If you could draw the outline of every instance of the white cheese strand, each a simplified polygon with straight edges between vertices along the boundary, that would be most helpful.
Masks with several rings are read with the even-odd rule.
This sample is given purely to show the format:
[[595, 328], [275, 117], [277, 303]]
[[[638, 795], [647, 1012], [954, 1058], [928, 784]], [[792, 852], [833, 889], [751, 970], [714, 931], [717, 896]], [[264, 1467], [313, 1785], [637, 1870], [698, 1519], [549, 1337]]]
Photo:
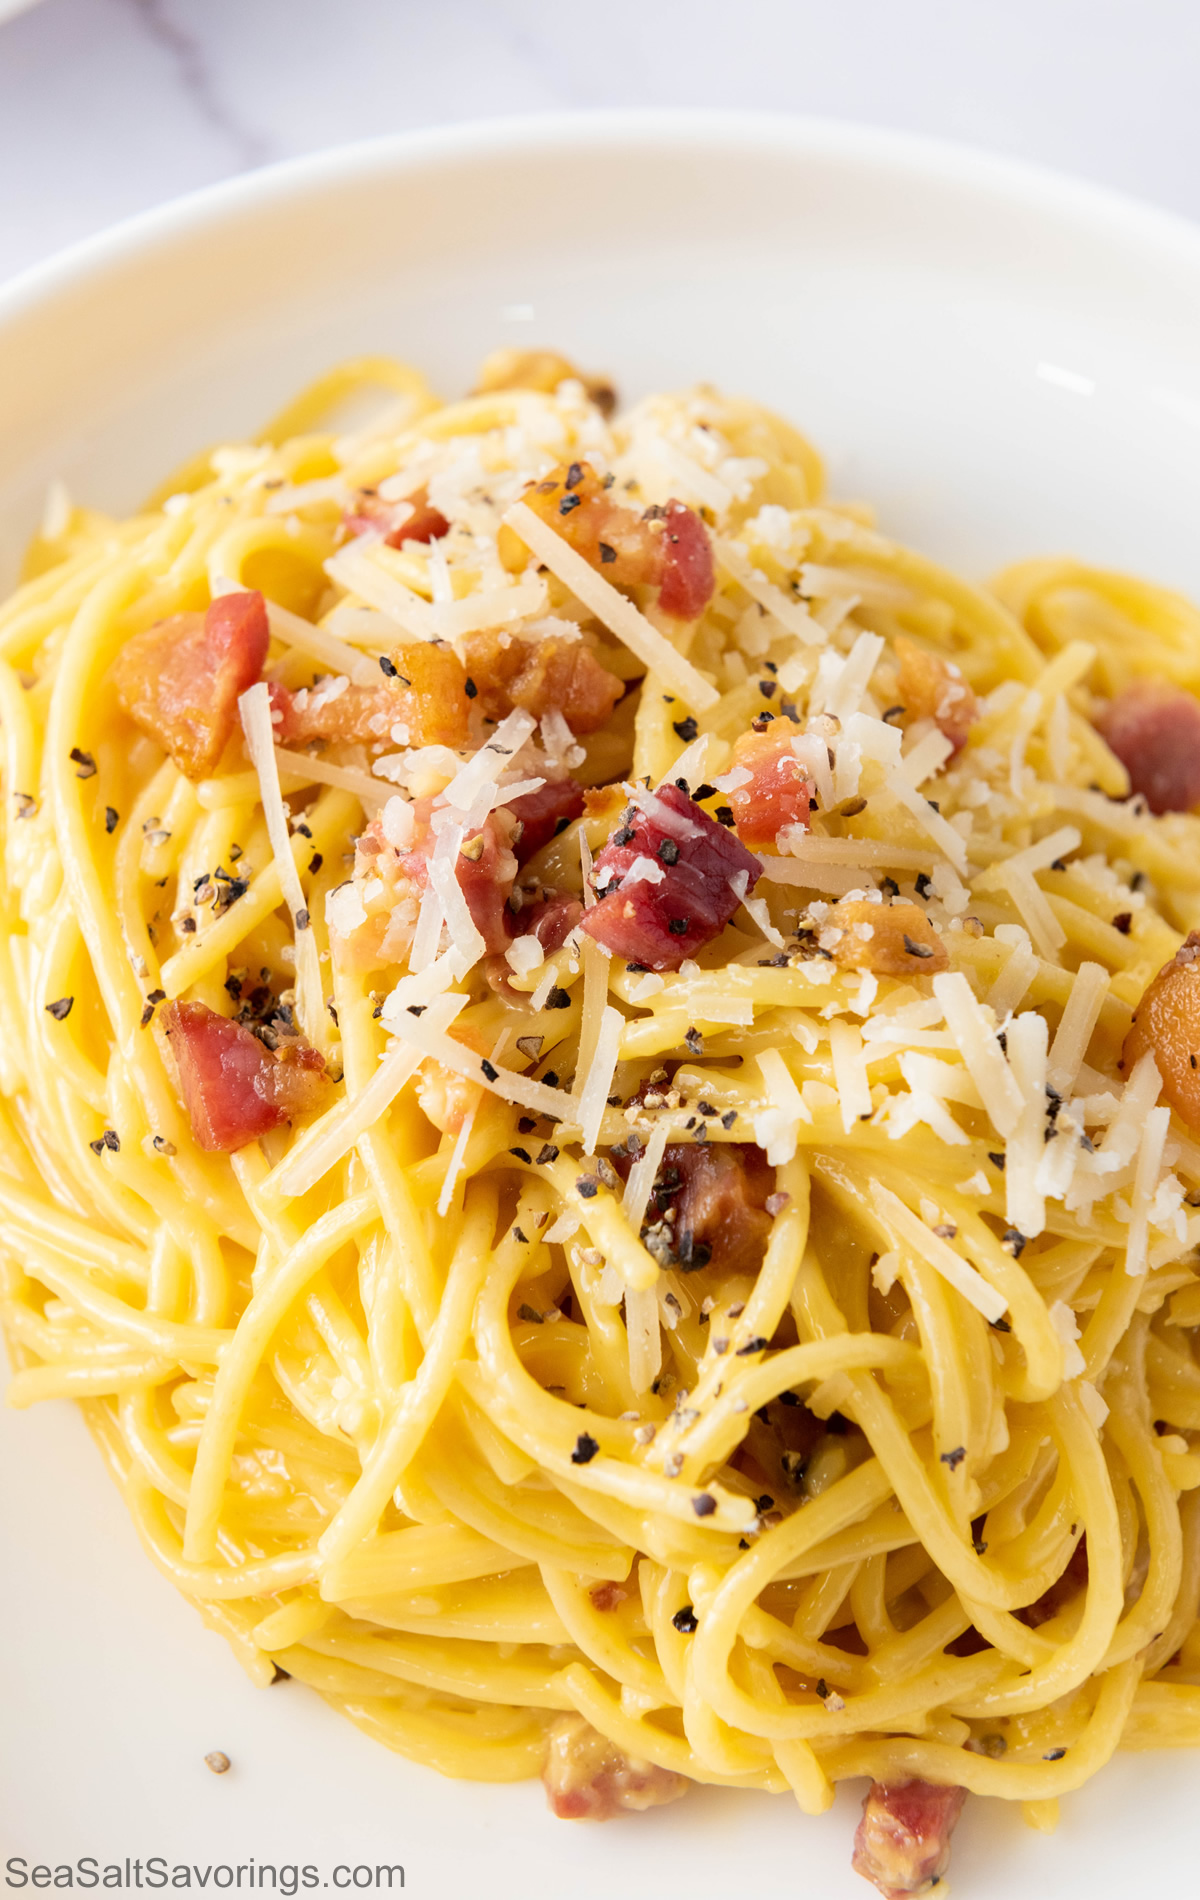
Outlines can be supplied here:
[[503, 520], [547, 568], [674, 693], [697, 712], [705, 712], [717, 704], [721, 695], [647, 618], [522, 501], [509, 508]]

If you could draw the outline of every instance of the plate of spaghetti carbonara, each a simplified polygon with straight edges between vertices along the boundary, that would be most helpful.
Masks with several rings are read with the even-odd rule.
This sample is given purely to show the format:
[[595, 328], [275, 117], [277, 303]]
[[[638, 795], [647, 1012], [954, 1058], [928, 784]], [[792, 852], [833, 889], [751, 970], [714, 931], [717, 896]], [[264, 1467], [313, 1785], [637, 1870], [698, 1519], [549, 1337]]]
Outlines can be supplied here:
[[76, 1400], [148, 1555], [262, 1684], [288, 1679], [407, 1761], [465, 1783], [542, 1781], [551, 1824], [607, 1820], [626, 1844], [723, 1788], [728, 1827], [756, 1791], [793, 1806], [795, 1844], [851, 1783], [844, 1858], [892, 1900], [940, 1885], [963, 1811], [1007, 1802], [1043, 1833], [1120, 1751], [1200, 1743], [1200, 609], [1152, 577], [1040, 554], [979, 581], [906, 544], [866, 497], [832, 489], [804, 419], [704, 381], [623, 400], [617, 361], [568, 360], [550, 339], [487, 353], [465, 392], [440, 392], [421, 364], [378, 353], [337, 362], [249, 433], [200, 450], [131, 514], [102, 513], [56, 486], [0, 618], [0, 1307], [16, 1408]]
[[[870, 1776], [853, 1862], [885, 1894], [921, 1892], [947, 1871], [951, 1832], [969, 1793], [1049, 1806], [1100, 1769], [1118, 1743], [1197, 1723], [1197, 1396], [1200, 978], [1200, 613], [1152, 584], [1067, 562], [1030, 562], [976, 588], [826, 498], [816, 450], [772, 412], [708, 389], [656, 396], [614, 415], [614, 391], [550, 351], [502, 352], [485, 362], [475, 394], [445, 405], [408, 365], [373, 359], [337, 367], [253, 441], [208, 454], [120, 526], [66, 505], [30, 549], [29, 577], [4, 610], [6, 1169], [2, 1181], [14, 1403], [77, 1396], [150, 1552], [198, 1603], [221, 1602], [230, 1640], [304, 1681], [391, 1747], [466, 1779], [542, 1777], [557, 1816], [600, 1819], [683, 1798], [695, 1782], [772, 1789], [819, 1813], [841, 1777]], [[320, 425], [355, 383], [391, 390], [386, 424], [338, 438]]]

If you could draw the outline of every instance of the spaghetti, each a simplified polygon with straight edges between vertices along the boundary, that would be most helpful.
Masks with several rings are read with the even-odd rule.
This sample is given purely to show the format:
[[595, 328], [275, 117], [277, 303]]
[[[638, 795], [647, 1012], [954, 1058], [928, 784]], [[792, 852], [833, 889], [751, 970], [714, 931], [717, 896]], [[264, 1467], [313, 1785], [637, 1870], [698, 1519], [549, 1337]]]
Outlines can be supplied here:
[[[645, 1806], [703, 1782], [787, 1791], [817, 1813], [841, 1777], [872, 1778], [855, 1863], [888, 1893], [914, 1892], [943, 1872], [962, 1790], [1019, 1801], [1036, 1827], [1118, 1748], [1200, 1743], [1199, 1116], [1191, 930], [1200, 923], [1200, 821], [1192, 814], [1200, 616], [1174, 595], [1068, 562], [1031, 563], [977, 589], [824, 499], [817, 455], [775, 416], [707, 390], [648, 400], [621, 419], [557, 357], [493, 361], [475, 397], [442, 407], [415, 372], [380, 359], [348, 365], [301, 398], [257, 441], [202, 456], [131, 522], [56, 502], [0, 623], [4, 862], [0, 901], [2, 1315], [15, 1366], [9, 1402], [77, 1398], [151, 1555], [263, 1683], [286, 1670], [400, 1753], [465, 1778], [545, 1777], [560, 1814]], [[339, 434], [332, 411], [381, 384], [387, 410]]]

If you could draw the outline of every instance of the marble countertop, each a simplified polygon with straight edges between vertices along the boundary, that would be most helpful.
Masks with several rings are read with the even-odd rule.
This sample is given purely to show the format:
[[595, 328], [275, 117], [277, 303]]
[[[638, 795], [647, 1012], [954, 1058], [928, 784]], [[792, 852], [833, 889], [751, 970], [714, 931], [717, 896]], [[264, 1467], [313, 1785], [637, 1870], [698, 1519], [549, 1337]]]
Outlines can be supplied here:
[[0, 281], [70, 242], [164, 199], [271, 161], [364, 136], [487, 115], [612, 106], [723, 106], [830, 115], [947, 137], [1043, 162], [1200, 217], [1200, 119], [1193, 104], [1200, 43], [1200, 10], [1184, 0], [738, 0], [607, 0], [602, 11], [545, 0], [116, 0], [44, 0], [7, 19], [0, 17]]

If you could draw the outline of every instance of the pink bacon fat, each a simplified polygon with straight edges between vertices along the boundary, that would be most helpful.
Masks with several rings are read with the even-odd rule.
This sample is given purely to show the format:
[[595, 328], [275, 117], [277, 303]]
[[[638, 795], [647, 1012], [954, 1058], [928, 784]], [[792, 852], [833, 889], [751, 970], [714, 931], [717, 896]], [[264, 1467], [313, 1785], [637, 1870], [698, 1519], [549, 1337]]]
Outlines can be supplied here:
[[962, 1809], [966, 1792], [962, 1787], [912, 1780], [895, 1784], [873, 1783], [863, 1803], [863, 1814], [856, 1833], [852, 1863], [854, 1870], [874, 1884], [886, 1900], [901, 1900], [926, 1892], [943, 1877], [949, 1865], [951, 1836]]

